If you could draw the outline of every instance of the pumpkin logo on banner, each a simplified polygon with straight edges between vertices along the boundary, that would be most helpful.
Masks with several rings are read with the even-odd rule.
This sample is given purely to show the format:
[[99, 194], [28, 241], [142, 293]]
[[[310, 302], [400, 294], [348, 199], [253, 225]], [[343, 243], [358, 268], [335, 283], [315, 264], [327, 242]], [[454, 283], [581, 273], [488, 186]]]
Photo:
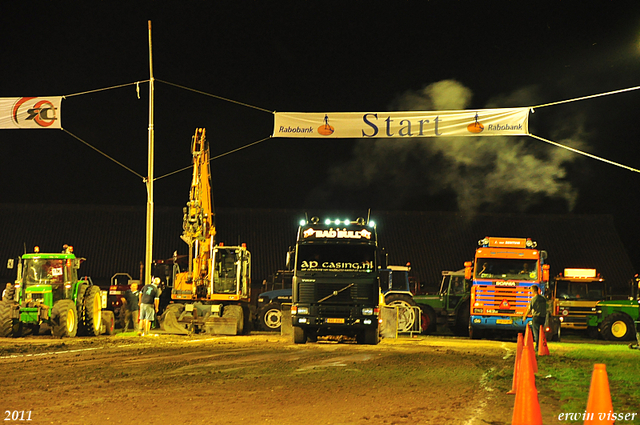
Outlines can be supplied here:
[[478, 120], [479, 116], [476, 112], [475, 118], [475, 122], [472, 123], [467, 126], [467, 129], [469, 132], [477, 134], [482, 132], [484, 129], [484, 125], [480, 122]]
[[332, 134], [336, 130], [330, 125], [329, 124], [329, 120], [328, 115], [325, 114], [324, 120], [324, 124], [317, 128], [318, 132], [318, 133], [324, 136], [328, 136]]
[[[54, 124], [58, 118], [57, 115], [57, 110], [51, 101], [45, 99], [34, 97], [24, 97], [17, 100], [12, 109], [12, 119], [15, 124], [21, 127], [45, 128]], [[37, 98], [37, 102], [30, 102]]]

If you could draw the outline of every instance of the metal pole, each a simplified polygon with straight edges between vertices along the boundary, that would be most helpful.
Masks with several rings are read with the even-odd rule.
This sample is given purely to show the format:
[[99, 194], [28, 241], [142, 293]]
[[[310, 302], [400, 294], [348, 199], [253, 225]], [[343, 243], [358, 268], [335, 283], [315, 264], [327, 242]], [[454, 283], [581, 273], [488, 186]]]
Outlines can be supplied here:
[[145, 274], [143, 284], [151, 284], [151, 267], [153, 251], [153, 225], [154, 211], [153, 192], [154, 170], [154, 84], [152, 54], [151, 21], [149, 19], [148, 24], [149, 50], [149, 68], [150, 72], [149, 89], [149, 116], [148, 139], [148, 174], [146, 183], [147, 187], [147, 204], [146, 225], [145, 268]]

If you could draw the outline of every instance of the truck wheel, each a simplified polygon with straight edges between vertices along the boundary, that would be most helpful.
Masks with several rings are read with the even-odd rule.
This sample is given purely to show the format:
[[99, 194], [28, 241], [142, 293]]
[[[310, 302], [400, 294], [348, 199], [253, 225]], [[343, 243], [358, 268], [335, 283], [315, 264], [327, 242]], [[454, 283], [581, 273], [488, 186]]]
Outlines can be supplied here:
[[297, 344], [305, 344], [307, 341], [307, 337], [306, 332], [303, 328], [295, 326], [293, 328], [293, 335], [294, 343]]
[[78, 330], [80, 335], [97, 336], [101, 334], [102, 307], [100, 289], [96, 286], [88, 286], [85, 290], [81, 300], [78, 296], [78, 300], [79, 304], [77, 304], [80, 318], [78, 325]]
[[14, 335], [14, 328], [13, 321], [10, 316], [11, 308], [13, 301], [9, 301], [7, 299], [0, 302], [0, 337], [10, 337]]
[[385, 303], [387, 306], [397, 308], [398, 320], [398, 326], [397, 328], [398, 332], [410, 332], [414, 327], [416, 319], [416, 313], [413, 307], [417, 305], [413, 299], [407, 295], [397, 294], [392, 294], [385, 297]]
[[375, 327], [371, 327], [364, 329], [361, 333], [357, 335], [357, 341], [359, 344], [376, 345], [379, 343], [379, 331], [377, 326]]
[[634, 321], [627, 315], [623, 313], [614, 313], [605, 318], [600, 328], [600, 332], [605, 340], [614, 341], [619, 341], [630, 340], [635, 333]]
[[551, 322], [550, 329], [551, 335], [546, 338], [550, 341], [555, 342], [560, 342], [561, 340], [561, 324], [560, 320], [556, 317], [555, 317], [551, 319]]
[[422, 311], [421, 320], [422, 321], [421, 326], [421, 330], [423, 334], [427, 335], [435, 333], [437, 330], [437, 320], [435, 312], [431, 307], [424, 305], [420, 306]]
[[51, 320], [53, 321], [52, 334], [56, 337], [60, 338], [67, 337], [76, 337], [78, 326], [78, 317], [76, 307], [72, 300], [67, 299], [58, 301], [52, 308]]
[[469, 326], [469, 337], [474, 340], [481, 339], [482, 339], [484, 335], [482, 330], [474, 328], [471, 326]]
[[270, 303], [260, 308], [258, 312], [258, 316], [259, 320], [260, 328], [265, 331], [280, 331], [282, 323], [282, 314], [281, 305], [278, 303]]
[[101, 312], [102, 318], [102, 325], [104, 328], [104, 333], [107, 335], [113, 335], [115, 332], [115, 317], [113, 312], [109, 310], [104, 310]]

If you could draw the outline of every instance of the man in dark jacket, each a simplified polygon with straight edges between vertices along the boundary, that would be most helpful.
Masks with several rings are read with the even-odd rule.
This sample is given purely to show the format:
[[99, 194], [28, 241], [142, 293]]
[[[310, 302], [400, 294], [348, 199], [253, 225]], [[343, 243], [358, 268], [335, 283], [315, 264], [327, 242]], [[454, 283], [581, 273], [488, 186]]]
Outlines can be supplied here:
[[546, 317], [546, 300], [540, 293], [540, 288], [536, 285], [531, 285], [531, 291], [533, 296], [529, 303], [528, 308], [523, 317], [523, 322], [531, 312], [532, 320], [530, 324], [532, 327], [533, 335], [536, 345], [535, 349], [537, 354], [539, 346], [539, 338], [540, 326], [544, 326]]
[[130, 289], [125, 292], [123, 300], [124, 320], [124, 332], [128, 332], [130, 322], [132, 326], [133, 331], [138, 330], [139, 308], [139, 299], [138, 284], [134, 282], [130, 284]]

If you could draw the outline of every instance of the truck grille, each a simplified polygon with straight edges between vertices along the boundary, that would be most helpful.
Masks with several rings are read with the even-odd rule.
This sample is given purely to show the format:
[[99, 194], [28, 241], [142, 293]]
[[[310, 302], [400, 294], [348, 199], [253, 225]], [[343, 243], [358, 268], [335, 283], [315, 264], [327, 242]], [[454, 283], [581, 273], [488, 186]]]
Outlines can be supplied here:
[[351, 308], [348, 306], [330, 305], [324, 306], [322, 303], [318, 308], [318, 315], [324, 317], [347, 317], [351, 315]]
[[369, 304], [378, 301], [373, 299], [373, 284], [368, 282], [355, 282], [349, 289], [343, 289], [350, 284], [350, 282], [336, 283], [334, 282], [328, 283], [308, 282], [304, 282], [299, 284], [299, 303], [318, 303], [319, 300], [326, 299], [320, 304], [347, 304]]
[[509, 315], [522, 314], [526, 309], [530, 300], [530, 296], [527, 289], [520, 287], [499, 287], [491, 285], [474, 285], [475, 297], [475, 302], [481, 304], [485, 310], [495, 310], [497, 314]]

